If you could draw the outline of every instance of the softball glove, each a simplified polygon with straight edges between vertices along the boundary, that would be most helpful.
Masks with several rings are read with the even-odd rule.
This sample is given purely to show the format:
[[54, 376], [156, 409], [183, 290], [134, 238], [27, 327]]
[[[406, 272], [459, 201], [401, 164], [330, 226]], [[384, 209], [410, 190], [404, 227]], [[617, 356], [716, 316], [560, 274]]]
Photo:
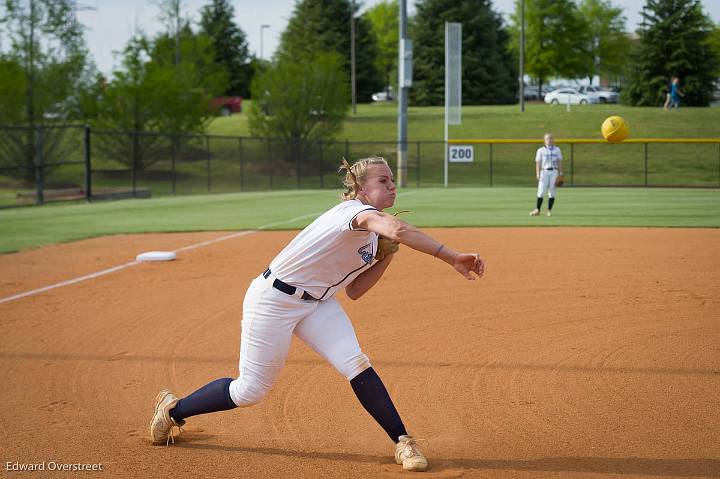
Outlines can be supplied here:
[[[396, 253], [399, 249], [399, 243], [392, 240], [379, 235], [378, 241], [378, 245], [377, 250], [375, 257], [376, 260], [379, 261], [383, 260], [386, 256]], [[404, 210], [393, 213], [393, 216], [396, 216], [402, 213], [408, 213], [410, 210]]]
[[399, 249], [399, 243], [396, 242], [384, 237], [380, 236], [378, 239], [378, 244], [377, 251], [375, 257], [376, 261], [381, 261], [387, 256], [396, 253]]

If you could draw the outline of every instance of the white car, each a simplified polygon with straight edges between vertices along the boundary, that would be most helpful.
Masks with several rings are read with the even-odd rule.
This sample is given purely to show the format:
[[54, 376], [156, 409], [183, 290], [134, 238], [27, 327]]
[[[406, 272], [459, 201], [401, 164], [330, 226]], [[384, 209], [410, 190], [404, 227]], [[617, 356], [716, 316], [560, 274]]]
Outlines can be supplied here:
[[374, 102], [378, 102], [389, 101], [394, 100], [394, 92], [392, 87], [389, 87], [384, 91], [374, 93], [371, 97]]
[[596, 97], [599, 103], [617, 103], [619, 95], [615, 92], [601, 89], [601, 88], [593, 86], [580, 86], [578, 89], [579, 92], [585, 94], [590, 97]]
[[546, 94], [544, 98], [545, 103], [552, 104], [575, 104], [573, 105], [582, 104], [599, 103], [598, 97], [591, 97], [585, 94], [581, 93], [577, 90], [573, 88], [561, 88]]

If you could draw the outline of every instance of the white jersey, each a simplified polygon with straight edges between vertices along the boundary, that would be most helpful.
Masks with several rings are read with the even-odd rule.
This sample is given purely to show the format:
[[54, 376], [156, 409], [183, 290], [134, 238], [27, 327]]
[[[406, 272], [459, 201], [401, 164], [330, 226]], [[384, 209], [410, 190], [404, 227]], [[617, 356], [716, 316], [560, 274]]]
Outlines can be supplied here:
[[560, 149], [557, 146], [553, 145], [549, 147], [544, 146], [539, 148], [537, 151], [535, 159], [536, 163], [540, 163], [540, 168], [543, 170], [552, 169], [557, 170], [559, 167], [559, 163], [562, 159], [562, 154]]
[[326, 212], [301, 231], [275, 258], [269, 266], [273, 276], [290, 285], [300, 288], [317, 299], [323, 300], [329, 298], [352, 281], [372, 264], [377, 248], [378, 234], [367, 230], [354, 229], [352, 223], [356, 216], [363, 211], [376, 209], [356, 199], [344, 201]]

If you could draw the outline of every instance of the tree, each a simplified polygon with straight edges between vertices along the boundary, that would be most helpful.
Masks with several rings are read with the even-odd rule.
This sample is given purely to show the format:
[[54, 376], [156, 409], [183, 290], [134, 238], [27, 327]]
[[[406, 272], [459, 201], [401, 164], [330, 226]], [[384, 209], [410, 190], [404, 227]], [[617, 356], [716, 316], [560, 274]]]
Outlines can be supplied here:
[[161, 159], [168, 148], [174, 152], [191, 141], [190, 135], [203, 133], [210, 116], [209, 99], [227, 90], [229, 75], [222, 64], [216, 62], [210, 36], [192, 31], [190, 20], [182, 16], [182, 0], [158, 0], [153, 2], [160, 7], [162, 20], [167, 25], [167, 32], [160, 33], [151, 41], [141, 34], [130, 40], [123, 53], [122, 68], [114, 72], [109, 84], [99, 89], [98, 109], [94, 124], [100, 128], [124, 131], [127, 135], [104, 135], [98, 138], [99, 147], [106, 155], [132, 167], [133, 171], [141, 170]]
[[180, 38], [183, 25], [187, 25], [190, 21], [186, 18], [183, 18], [182, 12], [183, 8], [183, 0], [152, 0], [151, 3], [158, 7], [160, 12], [158, 17], [167, 29], [168, 35], [174, 39], [175, 51], [175, 64], [181, 63], [181, 55]]
[[586, 21], [588, 25], [589, 38], [588, 51], [592, 60], [591, 68], [586, 74], [591, 82], [594, 75], [607, 78], [616, 77], [622, 73], [630, 48], [630, 40], [625, 30], [626, 19], [623, 15], [623, 9], [612, 6], [609, 0], [583, 0], [579, 7], [580, 14]]
[[[347, 75], [349, 84], [351, 65], [351, 3], [347, 0], [300, 0], [296, 4], [286, 29], [282, 34], [277, 56], [282, 59], [294, 61], [304, 58], [314, 58], [325, 52], [336, 52], [341, 63], [341, 68]], [[382, 79], [375, 65], [377, 46], [369, 24], [363, 16], [355, 18], [356, 78], [357, 97], [359, 101], [369, 101], [372, 94], [382, 88]]]
[[[207, 85], [211, 83], [201, 84], [203, 62], [199, 60], [197, 50], [204, 51], [202, 39], [194, 38], [186, 27], [181, 38], [179, 51], [183, 60], [179, 65], [173, 65], [175, 51], [172, 40], [166, 35], [160, 35], [153, 43], [140, 34], [130, 40], [123, 52], [122, 68], [114, 72], [112, 80], [102, 91], [98, 103], [98, 113], [94, 125], [100, 129], [120, 131], [127, 134], [110, 134], [98, 136], [98, 147], [105, 155], [131, 167], [135, 170], [142, 170], [163, 157], [160, 153], [167, 148], [161, 134], [172, 134], [172, 148], [178, 148], [189, 134], [203, 132], [209, 118], [208, 95]], [[204, 46], [209, 45], [209, 39], [205, 38]], [[199, 47], [195, 42], [200, 41]]]
[[227, 90], [229, 81], [229, 73], [222, 63], [217, 62], [212, 46], [212, 39], [203, 33], [194, 33], [188, 21], [182, 27], [179, 37], [179, 46], [177, 50], [181, 59], [179, 64], [174, 63], [173, 53], [175, 40], [168, 34], [163, 32], [154, 38], [149, 53], [152, 63], [160, 67], [171, 69], [175, 68], [179, 80], [183, 82], [189, 90], [203, 90], [208, 97], [219, 95]]
[[[592, 68], [592, 59], [589, 49], [589, 27], [579, 13], [576, 4], [571, 0], [525, 0], [525, 72], [538, 80], [540, 90], [547, 79], [554, 76], [573, 78], [586, 75]], [[513, 49], [518, 52], [520, 28], [520, 0], [516, 0], [516, 8], [512, 18]]]
[[233, 22], [234, 9], [228, 0], [210, 0], [212, 1], [201, 10], [200, 32], [211, 38], [212, 54], [216, 64], [223, 65], [229, 76], [228, 86], [224, 93], [228, 95], [238, 95], [248, 98], [250, 91], [250, 84], [253, 72], [250, 62], [250, 57], [245, 33]]
[[[712, 51], [715, 58], [720, 58], [720, 24], [714, 25], [714, 27], [708, 39], [708, 43]], [[720, 78], [720, 62], [718, 62], [718, 66], [715, 72], [715, 76]]]
[[384, 0], [368, 10], [365, 15], [375, 37], [378, 51], [375, 64], [378, 70], [382, 73], [384, 81], [384, 85], [388, 87], [394, 84], [397, 77], [398, 47], [399, 30], [398, 9], [399, 11], [398, 0]]
[[16, 60], [9, 58], [0, 58], [0, 125], [12, 126], [15, 125], [21, 125], [25, 123], [26, 102], [27, 97], [23, 95], [19, 95], [18, 92], [24, 92], [27, 88], [26, 83], [27, 77], [21, 65]]
[[[61, 118], [67, 118], [69, 109], [67, 99], [75, 92], [81, 79], [88, 74], [87, 53], [84, 46], [81, 27], [73, 15], [72, 2], [68, 0], [5, 0], [0, 18], [0, 38], [7, 42], [7, 50], [0, 53], [0, 124], [22, 125], [28, 127], [23, 135], [13, 135], [13, 142], [4, 141], [0, 147], [0, 161], [5, 165], [18, 167], [18, 176], [32, 182], [34, 175], [33, 167], [36, 155], [36, 126], [47, 122], [45, 115], [50, 112]], [[50, 156], [54, 145], [60, 144], [57, 138], [59, 130], [44, 132], [44, 156]]]
[[414, 43], [413, 86], [410, 91], [411, 97], [416, 103], [423, 105], [443, 105], [444, 94], [445, 22], [462, 22], [462, 95], [464, 104], [494, 104], [513, 103], [516, 98], [516, 83], [517, 71], [515, 62], [508, 49], [509, 38], [499, 14], [492, 10], [490, 0], [421, 0], [416, 5], [416, 14], [412, 27]]
[[137, 132], [150, 132], [159, 130], [160, 120], [164, 113], [160, 102], [156, 101], [163, 92], [164, 85], [161, 79], [155, 78], [148, 62], [149, 57], [150, 43], [146, 37], [140, 34], [130, 39], [122, 53], [122, 68], [114, 72], [112, 80], [102, 91], [97, 103], [98, 112], [93, 124], [98, 130], [113, 130], [107, 134], [96, 135], [95, 147], [105, 156], [140, 171], [159, 158], [157, 151], [160, 138], [154, 135], [141, 135]]
[[318, 142], [330, 140], [341, 130], [343, 121], [349, 110], [349, 90], [347, 78], [341, 67], [342, 62], [335, 53], [327, 53], [312, 57], [305, 56], [301, 59], [280, 58], [255, 77], [252, 84], [252, 94], [253, 100], [249, 114], [250, 131], [255, 136], [283, 139], [286, 160], [298, 164], [308, 158], [309, 154]]
[[692, 106], [707, 106], [713, 97], [715, 74], [718, 68], [718, 57], [710, 45], [710, 36], [714, 25], [703, 12], [700, 0], [648, 0], [642, 13], [644, 25], [637, 32], [640, 41], [634, 47], [630, 57], [628, 77], [628, 83], [621, 96], [623, 102], [631, 105], [644, 106], [661, 105], [665, 98], [665, 94], [672, 76], [680, 77], [683, 102]]

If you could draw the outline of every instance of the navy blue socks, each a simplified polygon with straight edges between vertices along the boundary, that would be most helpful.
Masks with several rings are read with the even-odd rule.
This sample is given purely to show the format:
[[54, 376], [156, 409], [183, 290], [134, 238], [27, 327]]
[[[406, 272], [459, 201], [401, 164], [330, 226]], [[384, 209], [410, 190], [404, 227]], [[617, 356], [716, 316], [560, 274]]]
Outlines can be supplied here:
[[372, 367], [370, 367], [351, 380], [350, 383], [356, 395], [363, 406], [366, 410], [378, 423], [385, 431], [395, 443], [399, 442], [397, 437], [408, 434], [397, 411], [382, 381]]
[[229, 378], [223, 378], [214, 381], [204, 386], [183, 399], [180, 399], [176, 406], [170, 412], [170, 416], [174, 419], [179, 422], [189, 417], [201, 414], [232, 409], [237, 407], [230, 397], [229, 386], [233, 379]]
[[548, 210], [552, 210], [554, 204], [555, 198], [550, 196], [548, 206]]
[[537, 197], [536, 208], [536, 209], [540, 210], [543, 202], [543, 197], [539, 197], [538, 199]]
[[[368, 368], [350, 381], [353, 390], [364, 408], [378, 423], [395, 443], [399, 442], [397, 437], [408, 434], [400, 417], [382, 381], [372, 367]], [[233, 409], [237, 407], [230, 397], [229, 386], [232, 381], [232, 378], [222, 378], [209, 383], [186, 397], [179, 400], [177, 404], [170, 412], [170, 416], [178, 422], [192, 416], [219, 411]]]

